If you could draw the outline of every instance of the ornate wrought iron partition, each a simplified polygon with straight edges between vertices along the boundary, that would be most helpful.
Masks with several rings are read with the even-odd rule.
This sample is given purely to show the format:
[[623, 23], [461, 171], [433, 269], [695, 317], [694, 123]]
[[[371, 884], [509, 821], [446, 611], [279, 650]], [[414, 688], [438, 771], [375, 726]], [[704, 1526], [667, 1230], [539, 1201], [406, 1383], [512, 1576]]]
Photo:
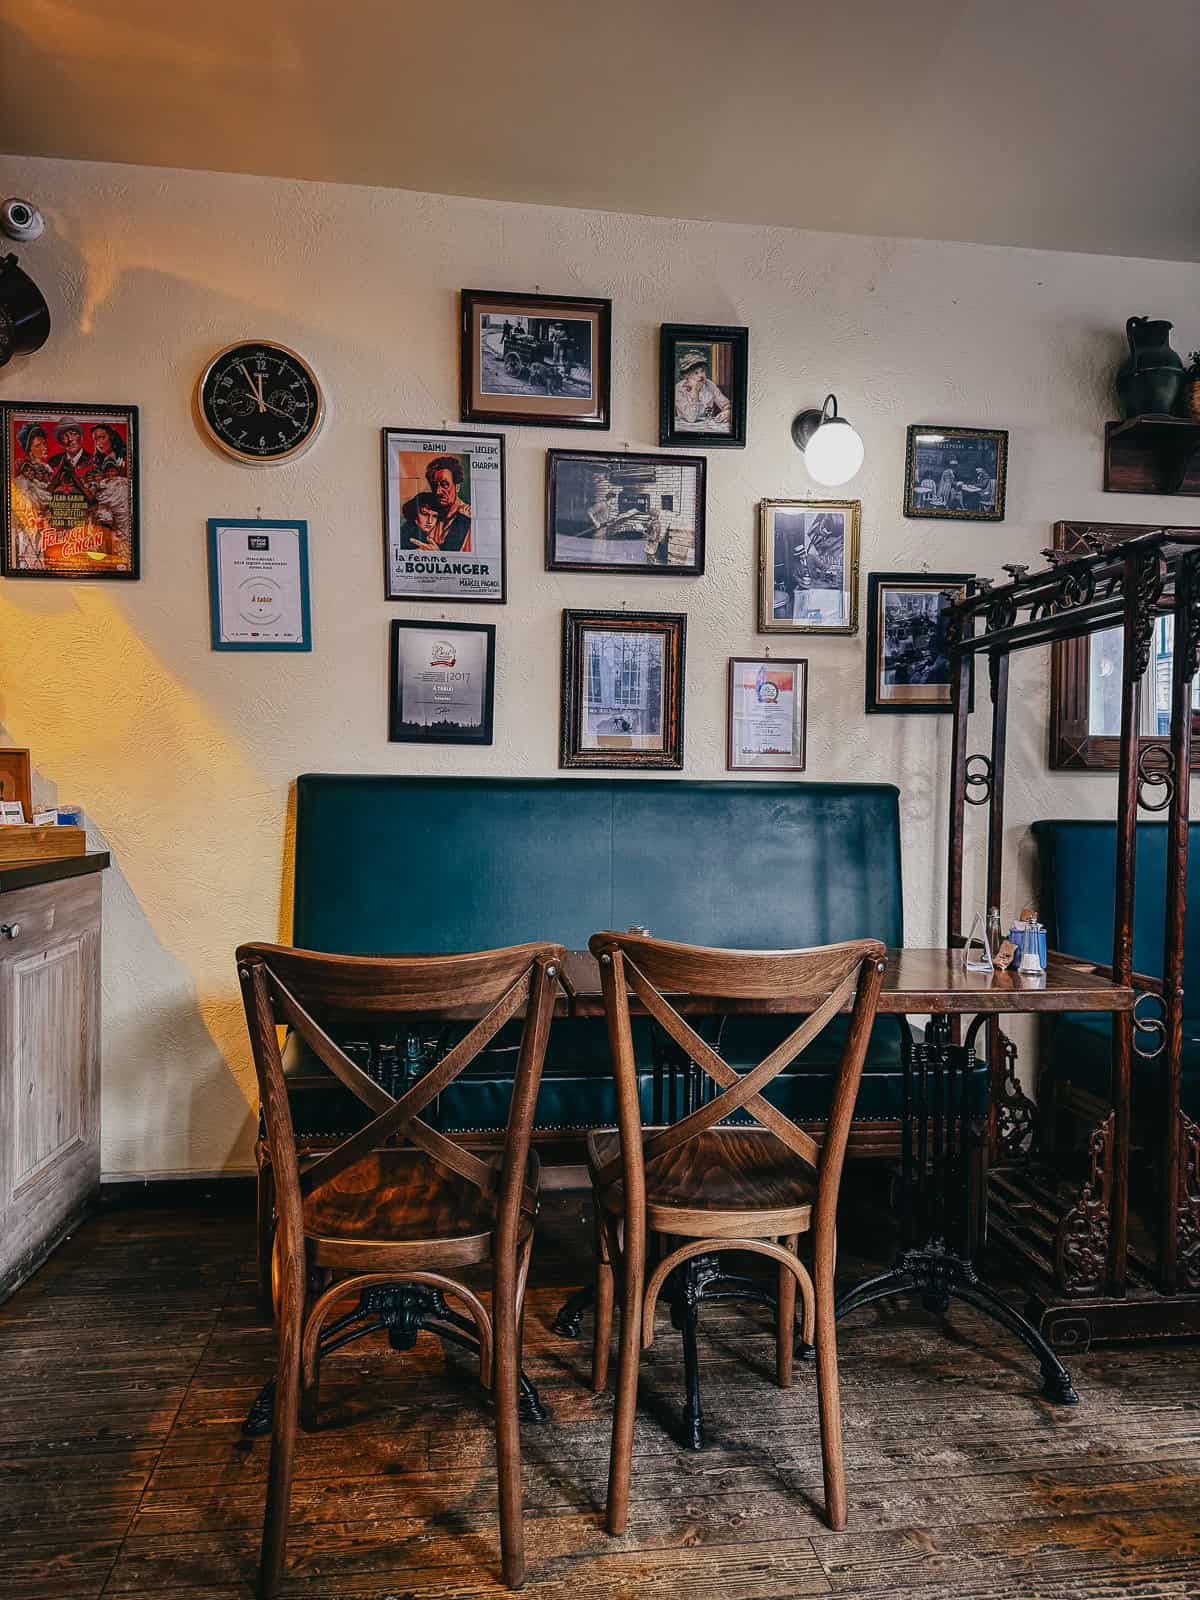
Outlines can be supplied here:
[[[1138, 1012], [1113, 1015], [1110, 1112], [1090, 1133], [1091, 1171], [1073, 1205], [1062, 1203], [1057, 1175], [1006, 1173], [994, 1189], [1000, 1215], [996, 1231], [1017, 1247], [1048, 1281], [1036, 1297], [1045, 1333], [1061, 1348], [1096, 1337], [1200, 1331], [1200, 1132], [1181, 1108], [1189, 787], [1193, 725], [1191, 686], [1200, 662], [1200, 530], [1161, 528], [1121, 540], [1113, 531], [1094, 529], [1076, 553], [1047, 549], [1045, 569], [1008, 565], [1009, 582], [977, 581], [975, 592], [952, 607], [951, 626], [953, 728], [948, 857], [948, 943], [963, 944], [963, 851], [967, 804], [987, 805], [986, 905], [1001, 905], [1008, 675], [1010, 653], [1121, 626], [1124, 640], [1112, 977], [1139, 990]], [[1161, 1183], [1151, 1263], [1129, 1247], [1131, 1080], [1135, 1059], [1154, 1063], [1160, 1077], [1154, 1126]], [[1161, 980], [1134, 973], [1132, 942], [1138, 810], [1167, 814], [1168, 841]], [[1139, 741], [1140, 686], [1149, 664], [1155, 620], [1166, 614], [1175, 618], [1170, 738]], [[969, 687], [973, 670], [986, 659], [993, 707], [990, 754], [969, 753]], [[994, 1071], [1001, 1055], [996, 1029], [989, 1024], [989, 1055]], [[1015, 1216], [1038, 1219], [1036, 1227], [1009, 1226]]]

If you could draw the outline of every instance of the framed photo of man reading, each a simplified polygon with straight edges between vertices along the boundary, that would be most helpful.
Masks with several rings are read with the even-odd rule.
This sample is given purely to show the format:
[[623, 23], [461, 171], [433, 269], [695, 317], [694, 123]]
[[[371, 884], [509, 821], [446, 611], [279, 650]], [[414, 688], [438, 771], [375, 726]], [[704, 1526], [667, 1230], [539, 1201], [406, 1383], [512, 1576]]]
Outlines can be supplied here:
[[450, 433], [437, 430], [385, 429], [382, 434], [385, 564], [385, 595], [388, 600], [450, 599], [456, 601], [504, 603], [506, 596], [506, 561], [504, 479], [504, 439], [500, 434]]
[[977, 521], [1000, 521], [1004, 520], [1008, 437], [1007, 431], [916, 424], [908, 428], [905, 475], [904, 512], [906, 517]]
[[610, 425], [611, 347], [611, 300], [580, 297], [467, 290], [461, 291], [461, 420], [607, 429]]
[[951, 712], [951, 666], [948, 635], [949, 605], [971, 592], [971, 575], [935, 573], [872, 573], [868, 575], [866, 712], [900, 713]]
[[646, 768], [680, 770], [683, 764], [683, 687], [686, 617], [680, 614], [570, 611], [563, 612], [563, 694], [559, 765], [564, 768]]
[[748, 375], [748, 328], [667, 324], [660, 328], [660, 445], [701, 448], [742, 447], [746, 446]]
[[765, 500], [760, 503], [759, 538], [759, 632], [854, 634], [858, 627], [858, 596], [860, 501], [799, 501]]

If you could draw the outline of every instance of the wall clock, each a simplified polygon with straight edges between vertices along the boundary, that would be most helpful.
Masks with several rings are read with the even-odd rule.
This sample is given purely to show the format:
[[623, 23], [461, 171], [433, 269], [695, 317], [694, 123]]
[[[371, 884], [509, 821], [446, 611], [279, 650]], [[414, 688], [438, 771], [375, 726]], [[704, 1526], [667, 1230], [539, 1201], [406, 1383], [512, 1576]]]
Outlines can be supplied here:
[[202, 423], [214, 442], [234, 459], [249, 465], [270, 465], [296, 457], [310, 445], [324, 420], [324, 400], [317, 378], [306, 362], [293, 350], [271, 341], [241, 341], [224, 348], [212, 359], [201, 378], [198, 393], [198, 407]]

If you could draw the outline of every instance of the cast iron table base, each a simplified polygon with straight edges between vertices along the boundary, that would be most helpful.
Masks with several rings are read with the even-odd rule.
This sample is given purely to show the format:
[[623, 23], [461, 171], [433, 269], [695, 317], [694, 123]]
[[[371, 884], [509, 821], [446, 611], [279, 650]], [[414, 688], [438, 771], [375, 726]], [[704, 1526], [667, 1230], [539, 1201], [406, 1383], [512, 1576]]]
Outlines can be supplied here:
[[[320, 1340], [320, 1358], [370, 1333], [386, 1330], [391, 1348], [399, 1352], [411, 1351], [422, 1331], [433, 1333], [445, 1344], [454, 1344], [478, 1356], [479, 1346], [474, 1323], [448, 1307], [441, 1289], [434, 1286], [401, 1283], [368, 1287], [361, 1293], [358, 1308], [327, 1326]], [[242, 1434], [250, 1438], [269, 1434], [272, 1428], [275, 1386], [274, 1377], [265, 1384], [251, 1406], [242, 1426]], [[519, 1376], [519, 1407], [522, 1420], [539, 1423], [549, 1420], [534, 1383], [522, 1371]]]

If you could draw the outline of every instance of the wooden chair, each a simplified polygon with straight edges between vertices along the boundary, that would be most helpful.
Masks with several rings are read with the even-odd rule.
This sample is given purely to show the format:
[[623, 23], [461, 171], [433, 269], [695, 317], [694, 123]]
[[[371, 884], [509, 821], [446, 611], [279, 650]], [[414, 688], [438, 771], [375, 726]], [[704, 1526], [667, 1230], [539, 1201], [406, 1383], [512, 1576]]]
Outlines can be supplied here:
[[[607, 1519], [609, 1533], [623, 1533], [627, 1519], [640, 1350], [653, 1343], [655, 1306], [670, 1273], [697, 1257], [732, 1249], [758, 1252], [779, 1267], [777, 1378], [782, 1387], [791, 1385], [796, 1287], [805, 1307], [805, 1338], [814, 1336], [827, 1520], [836, 1531], [847, 1524], [834, 1312], [837, 1201], [847, 1140], [885, 964], [885, 946], [870, 940], [778, 953], [708, 949], [604, 931], [593, 936], [589, 946], [599, 961], [617, 1089], [619, 1135], [590, 1135], [588, 1155], [599, 1227], [594, 1388], [605, 1387], [615, 1273], [620, 1272], [621, 1321], [619, 1373], [610, 1464]], [[630, 1017], [630, 990], [643, 1007], [722, 1092], [665, 1128], [642, 1130]], [[812, 1013], [754, 1069], [741, 1075], [718, 1056], [666, 999], [664, 993], [779, 1002], [778, 1009]], [[846, 1044], [836, 1073], [827, 1131], [821, 1145], [761, 1096], [764, 1090], [853, 997], [853, 1009]], [[815, 1283], [795, 1253], [798, 1235], [812, 1233]], [[750, 1113], [761, 1127], [719, 1125], [738, 1109]], [[662, 1250], [646, 1282], [647, 1244], [652, 1235]], [[804, 1005], [786, 1005], [791, 996], [809, 997]]]
[[[271, 1600], [282, 1582], [298, 1411], [307, 1428], [315, 1423], [321, 1355], [351, 1338], [387, 1326], [397, 1348], [409, 1348], [421, 1325], [479, 1352], [481, 1381], [492, 1388], [496, 1423], [503, 1577], [510, 1587], [521, 1587], [524, 1566], [518, 1402], [521, 1315], [538, 1199], [538, 1162], [530, 1147], [533, 1114], [564, 953], [558, 945], [532, 944], [476, 954], [382, 959], [317, 954], [251, 943], [238, 948], [237, 963], [264, 1112], [275, 1191], [274, 1285], [279, 1347], [266, 1508], [258, 1593]], [[525, 1016], [503, 1151], [475, 1153], [432, 1128], [419, 1115], [524, 1006]], [[483, 1015], [426, 1074], [395, 1098], [352, 1062], [321, 1024], [387, 1017], [459, 1019]], [[278, 1028], [286, 1023], [376, 1117], [328, 1153], [303, 1161], [298, 1157], [280, 1056]], [[489, 1260], [493, 1268], [492, 1315], [468, 1287], [445, 1271]], [[334, 1307], [357, 1293], [360, 1308], [325, 1329]], [[446, 1308], [445, 1293], [465, 1304], [469, 1319]]]

